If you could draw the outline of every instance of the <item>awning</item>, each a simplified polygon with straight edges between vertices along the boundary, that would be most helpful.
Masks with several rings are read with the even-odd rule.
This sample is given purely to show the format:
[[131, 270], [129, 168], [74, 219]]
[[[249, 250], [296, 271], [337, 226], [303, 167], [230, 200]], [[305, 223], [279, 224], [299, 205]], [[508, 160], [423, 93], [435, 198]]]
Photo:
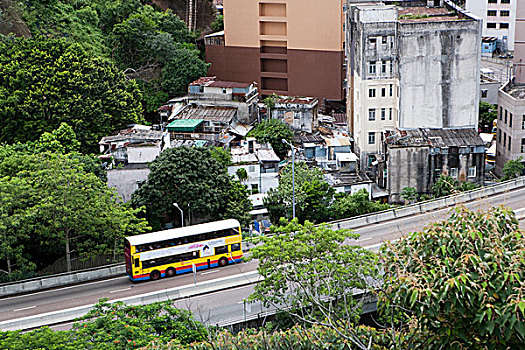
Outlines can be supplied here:
[[177, 119], [170, 123], [167, 127], [168, 131], [173, 132], [193, 132], [197, 126], [199, 126], [202, 122], [203, 124], [204, 119]]
[[384, 197], [388, 196], [388, 193], [384, 190], [380, 188], [377, 184], [373, 183], [372, 186], [372, 193], [371, 195], [373, 199], [381, 198]]

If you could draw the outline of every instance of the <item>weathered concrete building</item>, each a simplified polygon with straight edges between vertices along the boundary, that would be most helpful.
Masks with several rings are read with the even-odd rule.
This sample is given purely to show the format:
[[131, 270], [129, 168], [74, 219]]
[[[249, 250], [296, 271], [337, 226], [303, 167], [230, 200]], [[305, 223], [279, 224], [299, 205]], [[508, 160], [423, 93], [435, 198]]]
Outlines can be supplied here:
[[480, 68], [481, 22], [478, 18], [471, 16], [453, 5], [440, 6], [443, 2], [429, 2], [430, 6], [410, 6], [411, 4], [420, 5], [425, 2], [401, 2], [404, 6], [380, 4], [365, 4], [351, 5], [347, 14], [347, 55], [349, 64], [347, 90], [348, 109], [347, 113], [356, 145], [356, 151], [360, 153], [361, 164], [369, 167], [381, 151], [383, 131], [397, 128], [442, 128], [477, 127], [478, 112]]
[[318, 98], [304, 97], [280, 97], [275, 100], [275, 104], [273, 108], [271, 108], [271, 115], [272, 119], [278, 119], [289, 125], [293, 130], [311, 133], [317, 128], [317, 122], [319, 102]]
[[439, 178], [442, 173], [462, 182], [467, 181], [483, 185], [485, 158], [485, 144], [474, 129], [467, 128], [459, 129], [420, 129], [386, 131], [384, 146], [385, 162], [381, 163], [378, 182], [388, 190], [390, 202], [402, 202], [400, 195], [402, 190], [407, 187], [413, 187], [421, 194], [429, 194], [432, 186]]

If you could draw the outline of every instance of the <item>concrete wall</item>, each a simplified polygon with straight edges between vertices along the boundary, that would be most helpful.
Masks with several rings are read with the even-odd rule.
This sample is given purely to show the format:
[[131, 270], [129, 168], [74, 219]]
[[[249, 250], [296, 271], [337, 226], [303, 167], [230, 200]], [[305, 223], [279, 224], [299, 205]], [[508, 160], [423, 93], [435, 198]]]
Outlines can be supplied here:
[[400, 114], [399, 119], [399, 128], [406, 128], [431, 127], [435, 128], [468, 126], [477, 127], [478, 119], [478, 111], [480, 70], [481, 22], [474, 20], [459, 20], [442, 22], [418, 22], [400, 23], [398, 35], [399, 79], [400, 100], [399, 105]]
[[389, 201], [396, 203], [403, 201], [400, 196], [401, 191], [406, 187], [414, 187], [420, 193], [428, 193], [430, 182], [428, 175], [430, 170], [428, 161], [429, 151], [429, 147], [407, 147], [399, 148], [393, 147], [388, 149], [387, 170], [387, 186], [389, 194]]
[[107, 172], [108, 187], [112, 187], [116, 189], [118, 193], [122, 198], [123, 202], [128, 202], [131, 198], [132, 193], [138, 189], [140, 184], [146, 181], [150, 172], [150, 169], [146, 167], [147, 168], [133, 169], [112, 169]]
[[516, 8], [516, 20], [514, 48], [514, 62], [516, 66], [515, 76], [516, 76], [515, 80], [517, 84], [525, 84], [525, 0], [510, 0], [517, 3]]
[[[498, 104], [498, 94], [500, 86], [500, 82], [495, 81], [493, 82], [486, 80], [488, 81], [482, 81], [480, 84], [480, 100], [491, 104]], [[483, 92], [486, 91], [486, 97], [483, 97]]]
[[260, 168], [259, 164], [254, 164], [252, 165], [234, 165], [228, 167], [228, 174], [235, 177], [237, 180], [236, 173], [239, 168], [244, 168], [248, 175], [248, 180], [243, 182], [248, 188], [248, 190], [252, 190], [252, 185], [257, 185], [259, 193], [267, 193], [270, 189], [274, 189], [278, 187], [279, 174], [278, 172], [272, 173], [260, 173]]
[[156, 159], [156, 157], [160, 154], [161, 150], [160, 145], [157, 147], [154, 146], [150, 147], [127, 147], [128, 163], [133, 164], [143, 163], [147, 163], [151, 162]]

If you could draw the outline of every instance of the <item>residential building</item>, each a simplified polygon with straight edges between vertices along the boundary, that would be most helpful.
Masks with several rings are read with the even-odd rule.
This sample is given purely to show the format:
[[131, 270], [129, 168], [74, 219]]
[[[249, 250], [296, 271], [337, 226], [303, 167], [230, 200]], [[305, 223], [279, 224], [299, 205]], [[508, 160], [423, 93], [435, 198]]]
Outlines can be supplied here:
[[343, 87], [344, 73], [343, 67], [344, 55], [344, 0], [223, 0], [224, 32], [205, 37], [207, 63], [211, 63], [208, 73], [224, 80], [243, 82], [257, 82], [262, 95], [276, 94], [290, 96], [309, 96], [321, 98], [344, 99]]
[[497, 175], [502, 175], [504, 164], [510, 160], [515, 160], [525, 156], [525, 39], [525, 0], [520, 0], [517, 2], [516, 23], [516, 33], [514, 57], [513, 78], [508, 82], [499, 90], [498, 99], [498, 116], [496, 140], [496, 162], [495, 171]]
[[482, 35], [485, 37], [496, 37], [500, 43], [499, 51], [504, 52], [508, 50], [513, 51], [516, 31], [516, 13], [518, 0], [466, 0], [465, 5], [466, 10], [483, 20], [483, 24]]
[[420, 1], [411, 2], [403, 1], [401, 6], [382, 3], [349, 5], [347, 16], [347, 56], [348, 60], [347, 109], [348, 123], [355, 141], [355, 150], [360, 156], [362, 166], [370, 168], [382, 149], [383, 131], [392, 129], [477, 127], [478, 113], [480, 67], [481, 21], [452, 4], [441, 1], [429, 1], [427, 6], [411, 6], [425, 3]]
[[275, 104], [270, 111], [272, 119], [278, 119], [289, 125], [294, 131], [301, 131], [311, 133], [313, 133], [317, 127], [318, 107], [319, 102], [317, 98], [305, 97], [287, 97], [281, 96], [275, 100]]
[[117, 134], [109, 136], [103, 137], [99, 143], [101, 155], [98, 157], [108, 162], [107, 181], [108, 187], [114, 187], [124, 202], [129, 201], [133, 192], [137, 190], [142, 183], [146, 181], [150, 172], [148, 164], [154, 160], [162, 151], [170, 146], [170, 139], [168, 133], [154, 130], [150, 127], [141, 125], [136, 125], [131, 128], [120, 130]]
[[236, 119], [241, 123], [249, 124], [257, 119], [257, 105], [259, 98], [258, 88], [256, 83], [243, 83], [217, 80], [216, 77], [203, 77], [189, 84], [188, 89], [189, 104], [204, 105], [211, 105], [215, 107], [232, 107], [237, 109], [237, 115]]
[[[279, 158], [275, 153], [270, 144], [260, 144], [253, 138], [248, 138], [245, 140], [241, 141], [239, 147], [230, 147], [231, 159], [232, 163], [228, 168], [228, 173], [233, 176], [237, 177], [240, 182], [246, 185], [249, 192], [253, 194], [258, 193], [265, 193], [273, 188], [277, 188], [279, 176]], [[247, 179], [238, 178], [238, 169], [245, 169], [247, 175]]]
[[430, 194], [432, 185], [439, 179], [441, 174], [447, 175], [458, 181], [467, 181], [482, 185], [484, 180], [485, 150], [485, 144], [475, 129], [468, 128], [458, 129], [435, 129], [419, 128], [417, 129], [388, 131], [385, 133], [384, 152], [386, 158], [384, 163], [380, 163], [382, 169], [378, 173], [378, 182], [387, 189], [390, 202], [402, 202], [400, 195], [403, 189], [407, 187], [413, 187], [421, 194]]
[[488, 75], [482, 73], [480, 76], [480, 101], [492, 104], [498, 104], [498, 93], [501, 86], [501, 82], [495, 79]]
[[507, 161], [517, 159], [522, 156], [525, 160], [525, 85], [520, 85], [509, 83], [499, 90], [498, 107], [498, 116], [496, 142], [496, 162], [495, 171], [497, 175], [502, 176], [503, 167]]

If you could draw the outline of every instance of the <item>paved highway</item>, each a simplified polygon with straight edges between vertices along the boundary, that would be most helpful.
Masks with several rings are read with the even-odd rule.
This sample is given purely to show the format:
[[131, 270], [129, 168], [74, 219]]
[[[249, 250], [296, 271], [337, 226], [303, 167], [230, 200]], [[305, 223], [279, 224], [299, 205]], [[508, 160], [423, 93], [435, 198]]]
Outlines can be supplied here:
[[[106, 298], [113, 300], [174, 287], [188, 285], [193, 283], [193, 277], [190, 273], [172, 278], [133, 284], [127, 277], [121, 277], [51, 290], [4, 298], [0, 299], [0, 321], [15, 319], [68, 308], [96, 303], [99, 298]], [[233, 318], [242, 319], [244, 312], [243, 299], [248, 297], [251, 292], [251, 286], [246, 286], [182, 300], [177, 302], [178, 306], [185, 309], [190, 309], [199, 319], [214, 324]], [[430, 223], [441, 220], [447, 217], [450, 209], [446, 208], [428, 213], [394, 220], [386, 222], [367, 226], [354, 230], [362, 236], [357, 244], [372, 249], [377, 249], [385, 240], [394, 240], [405, 234], [419, 230]], [[466, 207], [483, 210], [495, 205], [505, 205], [515, 210], [525, 208], [525, 189], [517, 190], [468, 203]], [[205, 270], [197, 274], [197, 281], [204, 281], [256, 270], [257, 262], [253, 262], [238, 264], [218, 269]], [[260, 305], [249, 306], [248, 314], [260, 312]]]

